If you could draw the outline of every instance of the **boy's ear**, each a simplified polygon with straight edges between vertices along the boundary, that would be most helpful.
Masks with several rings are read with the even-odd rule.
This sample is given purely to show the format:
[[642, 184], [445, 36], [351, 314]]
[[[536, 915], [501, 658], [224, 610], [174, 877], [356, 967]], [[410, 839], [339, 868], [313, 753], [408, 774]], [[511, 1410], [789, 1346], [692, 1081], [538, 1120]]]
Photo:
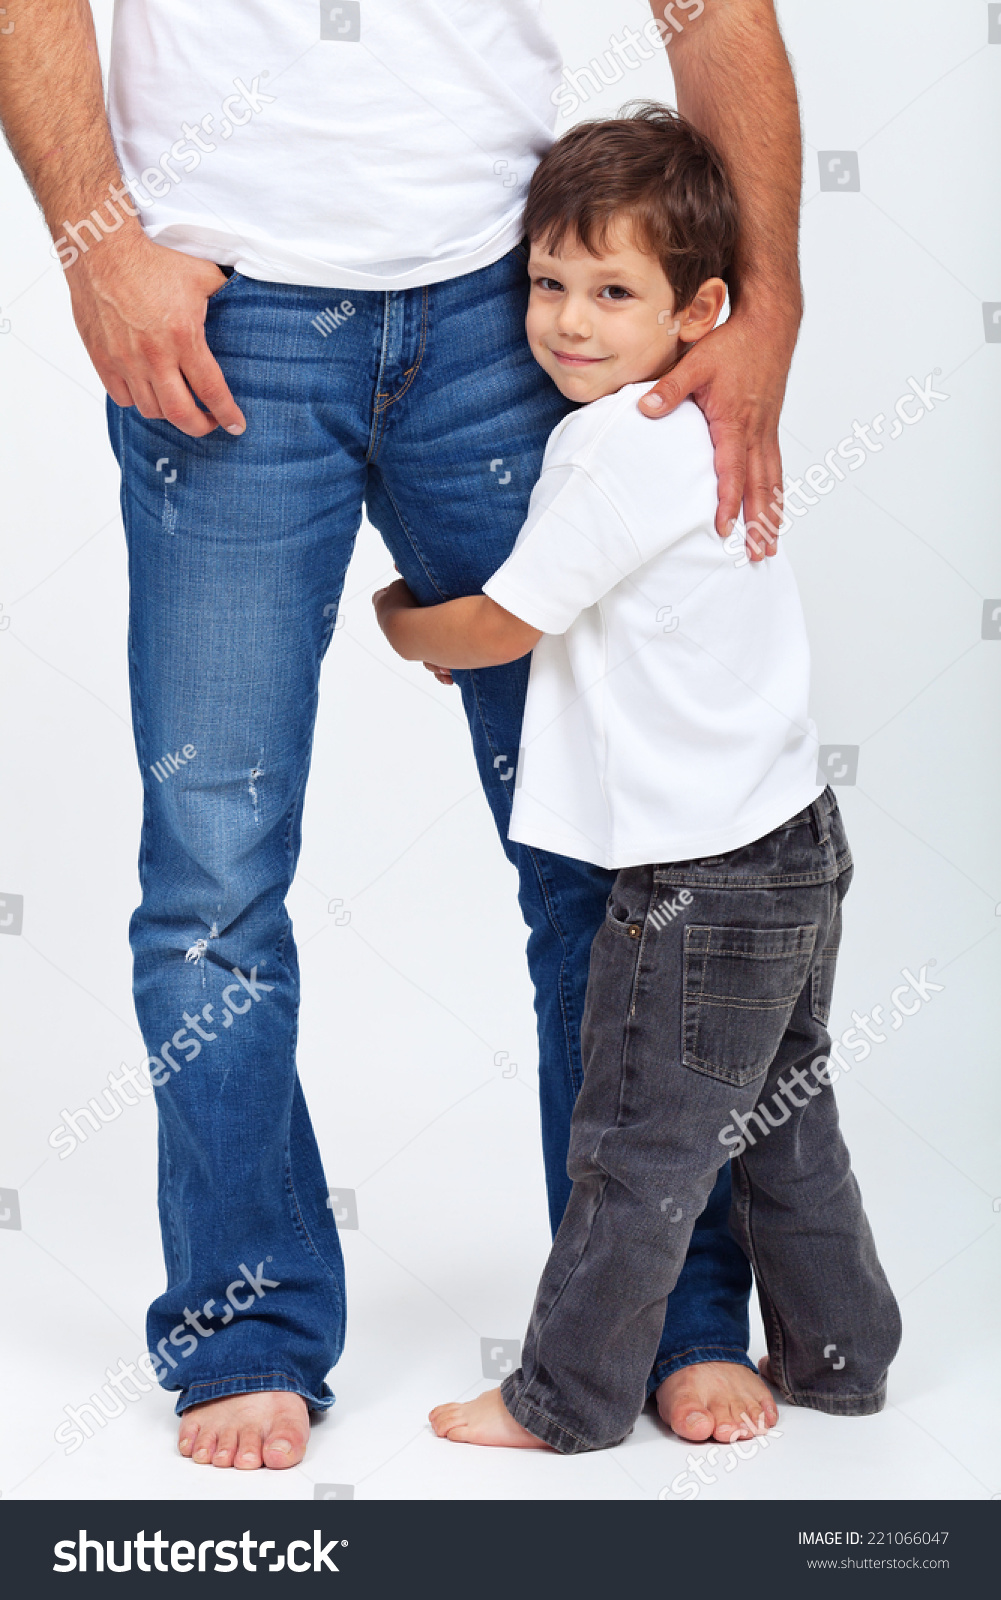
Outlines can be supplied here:
[[726, 299], [727, 287], [722, 278], [711, 278], [704, 281], [687, 307], [679, 313], [681, 321], [679, 339], [685, 343], [694, 342], [703, 337], [715, 327]]

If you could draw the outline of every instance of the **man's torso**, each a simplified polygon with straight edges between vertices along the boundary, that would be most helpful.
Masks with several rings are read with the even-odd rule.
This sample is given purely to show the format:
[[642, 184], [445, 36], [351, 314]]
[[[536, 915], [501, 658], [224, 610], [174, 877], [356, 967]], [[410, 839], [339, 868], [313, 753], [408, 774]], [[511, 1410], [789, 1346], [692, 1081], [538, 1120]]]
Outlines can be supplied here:
[[551, 141], [560, 54], [542, 18], [540, 0], [288, 0], [116, 0], [108, 107], [126, 178], [139, 180], [143, 222], [153, 240], [193, 255], [234, 266], [247, 276], [282, 282], [362, 289], [403, 288], [456, 276], [498, 260], [518, 239], [525, 192], [535, 166]]

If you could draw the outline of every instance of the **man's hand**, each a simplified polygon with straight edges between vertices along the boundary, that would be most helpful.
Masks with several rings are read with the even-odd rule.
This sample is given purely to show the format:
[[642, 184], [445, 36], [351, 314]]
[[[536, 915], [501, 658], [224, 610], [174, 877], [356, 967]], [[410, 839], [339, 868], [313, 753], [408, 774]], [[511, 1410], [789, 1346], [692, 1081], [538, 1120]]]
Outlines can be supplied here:
[[[743, 501], [749, 555], [754, 561], [777, 548], [762, 516], [775, 527], [781, 520], [770, 510], [774, 500], [781, 507], [781, 464], [778, 441], [778, 419], [802, 310], [797, 248], [801, 183], [801, 137], [795, 84], [771, 0], [708, 0], [678, 28], [676, 21], [663, 27], [680, 112], [714, 143], [727, 166], [736, 191], [741, 219], [730, 320], [694, 346], [675, 370], [650, 391], [663, 397], [659, 408], [646, 397], [640, 406], [649, 416], [664, 416], [689, 393], [706, 415], [714, 442], [719, 491], [716, 531], [726, 537]], [[655, 17], [663, 10], [659, 0], [650, 0]]]
[[[135, 405], [144, 418], [168, 421], [190, 437], [204, 436], [220, 425], [232, 434], [243, 434], [247, 424], [205, 339], [204, 326], [209, 297], [228, 280], [216, 265], [157, 245], [137, 229], [125, 239], [104, 239], [66, 271], [75, 322], [96, 370], [112, 399], [121, 407]], [[195, 404], [196, 396], [207, 409], [208, 415]]]
[[692, 397], [706, 416], [714, 446], [718, 485], [717, 532], [725, 538], [743, 506], [751, 561], [775, 552], [778, 540], [768, 529], [781, 523], [782, 473], [778, 424], [799, 317], [790, 316], [785, 326], [755, 321], [752, 315], [738, 310], [722, 325], [693, 346], [675, 368], [642, 399], [640, 408], [652, 417], [665, 416], [687, 397]]
[[[105, 388], [121, 407], [135, 404], [144, 417], [167, 420], [192, 437], [204, 436], [218, 426], [241, 434], [247, 425], [203, 336], [207, 300], [226, 280], [216, 266], [150, 242], [130, 201], [107, 120], [99, 55], [89, 0], [6, 0], [10, 18], [0, 50], [0, 116], [10, 146], [35, 195], [54, 239], [66, 245], [66, 230], [94, 215], [107, 217], [111, 231], [82, 248], [66, 273], [76, 324]], [[196, 395], [210, 414], [198, 408]]]

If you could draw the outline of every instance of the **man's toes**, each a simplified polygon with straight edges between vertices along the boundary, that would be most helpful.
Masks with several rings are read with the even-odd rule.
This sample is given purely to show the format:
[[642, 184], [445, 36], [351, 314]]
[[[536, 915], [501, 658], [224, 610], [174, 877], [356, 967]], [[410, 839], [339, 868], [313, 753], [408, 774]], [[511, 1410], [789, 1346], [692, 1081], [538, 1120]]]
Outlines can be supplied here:
[[270, 1469], [281, 1470], [297, 1464], [302, 1458], [305, 1450], [296, 1441], [287, 1437], [280, 1432], [274, 1437], [269, 1437], [263, 1447], [263, 1455], [264, 1465]]
[[262, 1448], [260, 1432], [256, 1428], [244, 1427], [240, 1432], [234, 1464], [240, 1470], [251, 1470], [260, 1468], [262, 1464]]
[[714, 1417], [708, 1412], [694, 1406], [689, 1402], [678, 1402], [672, 1411], [670, 1423], [672, 1430], [690, 1441], [699, 1442], [706, 1440], [713, 1435], [714, 1425]]
[[720, 1442], [729, 1443], [749, 1437], [752, 1430], [730, 1412], [729, 1408], [721, 1408], [717, 1417], [713, 1433], [713, 1437]]
[[198, 1423], [194, 1421], [182, 1426], [178, 1441], [178, 1448], [181, 1455], [187, 1458], [191, 1457], [200, 1431]]
[[702, 1442], [712, 1435], [714, 1419], [696, 1395], [672, 1385], [669, 1379], [664, 1381], [656, 1395], [658, 1411], [662, 1419], [678, 1436], [694, 1442]]
[[234, 1427], [227, 1427], [219, 1434], [215, 1450], [212, 1456], [212, 1464], [217, 1467], [231, 1467], [238, 1446], [239, 1438], [238, 1430]]
[[217, 1437], [215, 1431], [207, 1428], [199, 1431], [194, 1446], [191, 1459], [200, 1464], [209, 1464], [217, 1447]]
[[309, 1438], [308, 1414], [304, 1407], [291, 1411], [284, 1411], [273, 1418], [263, 1441], [263, 1460], [266, 1467], [275, 1470], [282, 1470], [298, 1464], [304, 1458]]

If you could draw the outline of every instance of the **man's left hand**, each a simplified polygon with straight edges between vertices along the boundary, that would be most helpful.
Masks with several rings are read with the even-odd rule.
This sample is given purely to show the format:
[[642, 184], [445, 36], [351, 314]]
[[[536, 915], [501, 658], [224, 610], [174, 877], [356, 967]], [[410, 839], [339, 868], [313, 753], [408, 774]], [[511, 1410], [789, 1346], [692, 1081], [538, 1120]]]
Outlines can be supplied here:
[[748, 554], [753, 561], [775, 553], [778, 538], [767, 529], [781, 523], [782, 469], [777, 427], [799, 320], [765, 318], [758, 313], [736, 309], [729, 319], [691, 348], [677, 366], [640, 401], [641, 410], [654, 419], [668, 415], [685, 397], [691, 397], [705, 414], [713, 441], [718, 484], [717, 533], [727, 538], [743, 504]]

